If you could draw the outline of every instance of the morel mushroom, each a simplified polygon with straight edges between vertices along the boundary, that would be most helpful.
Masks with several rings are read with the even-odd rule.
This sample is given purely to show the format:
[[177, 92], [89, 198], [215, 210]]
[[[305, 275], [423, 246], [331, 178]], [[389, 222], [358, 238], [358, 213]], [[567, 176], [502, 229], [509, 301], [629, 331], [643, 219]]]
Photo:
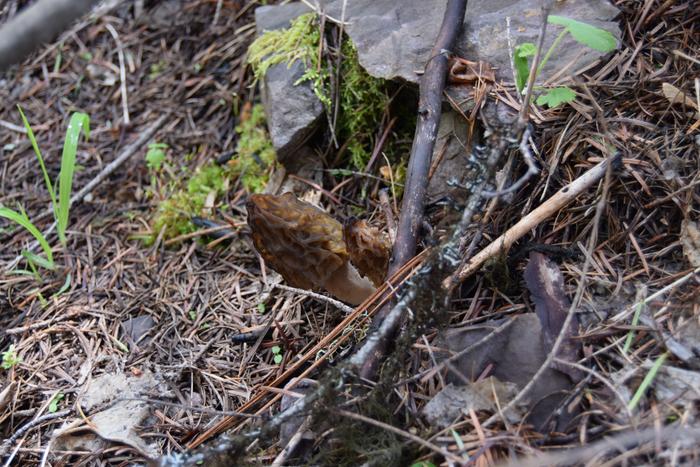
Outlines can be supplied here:
[[291, 193], [286, 193], [280, 196], [257, 194], [250, 196], [247, 203], [248, 223], [252, 231], [252, 236], [255, 247], [269, 266], [280, 274], [292, 286], [307, 289], [323, 288], [339, 299], [355, 305], [359, 304], [376, 290], [371, 282], [360, 276], [349, 260], [349, 256], [343, 237], [343, 228], [341, 224], [323, 211], [308, 203], [299, 200]]
[[357, 268], [362, 275], [370, 279], [376, 286], [380, 286], [386, 278], [391, 250], [391, 245], [389, 239], [379, 229], [369, 226], [365, 220], [349, 220], [344, 227], [344, 237], [351, 261]]

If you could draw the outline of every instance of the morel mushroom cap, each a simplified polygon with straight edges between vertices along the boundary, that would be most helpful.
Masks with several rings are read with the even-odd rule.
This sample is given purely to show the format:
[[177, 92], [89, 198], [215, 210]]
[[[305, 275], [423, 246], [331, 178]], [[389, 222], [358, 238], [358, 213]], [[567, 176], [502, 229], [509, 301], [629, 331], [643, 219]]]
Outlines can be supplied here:
[[299, 200], [291, 193], [286, 193], [280, 196], [257, 194], [251, 195], [247, 203], [248, 223], [251, 228], [254, 246], [269, 266], [282, 275], [289, 284], [295, 287], [310, 289], [324, 288], [341, 300], [357, 305], [376, 290], [369, 281], [361, 277], [349, 262], [349, 256], [343, 237], [342, 225], [326, 213], [312, 205]]
[[345, 224], [343, 233], [346, 245], [352, 262], [363, 276], [367, 277], [377, 286], [381, 285], [384, 281], [387, 273], [391, 250], [391, 245], [388, 238], [378, 229], [369, 225], [363, 220], [351, 220]]

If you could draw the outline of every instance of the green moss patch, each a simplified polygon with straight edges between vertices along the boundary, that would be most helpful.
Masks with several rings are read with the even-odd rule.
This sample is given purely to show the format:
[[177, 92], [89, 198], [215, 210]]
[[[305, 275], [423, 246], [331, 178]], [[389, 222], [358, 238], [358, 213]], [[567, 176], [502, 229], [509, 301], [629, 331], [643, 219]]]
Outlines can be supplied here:
[[375, 133], [379, 127], [383, 114], [389, 104], [389, 99], [387, 93], [387, 83], [383, 80], [370, 76], [359, 63], [357, 51], [351, 40], [347, 39], [342, 43], [343, 57], [341, 67], [340, 106], [340, 118], [338, 124], [342, 140], [349, 141], [348, 148], [352, 165], [359, 170], [364, 170], [372, 153]]
[[266, 185], [271, 167], [275, 162], [275, 153], [265, 126], [265, 115], [262, 105], [256, 105], [244, 116], [235, 130], [239, 136], [234, 157], [225, 166], [210, 162], [198, 168], [188, 178], [187, 170], [183, 168], [181, 176], [172, 176], [172, 167], [151, 167], [153, 178], [151, 191], [162, 199], [151, 222], [152, 232], [147, 242], [153, 242], [164, 229], [164, 239], [173, 238], [197, 230], [191, 220], [193, 216], [208, 216], [207, 205], [217, 207], [230, 188], [239, 180], [245, 190], [253, 193], [262, 191]]
[[[389, 105], [388, 89], [391, 85], [387, 81], [370, 76], [359, 63], [357, 50], [351, 40], [345, 35], [341, 47], [342, 57], [340, 68], [340, 83], [338, 99], [339, 108], [337, 126], [337, 134], [340, 142], [347, 142], [347, 150], [349, 154], [349, 166], [357, 170], [364, 170], [371, 156], [378, 129], [385, 111]], [[277, 64], [286, 63], [290, 66], [297, 61], [301, 61], [306, 68], [306, 72], [295, 84], [310, 81], [315, 93], [331, 115], [333, 103], [330, 97], [332, 93], [330, 76], [327, 65], [319, 59], [319, 51], [321, 36], [319, 19], [315, 13], [307, 13], [292, 21], [289, 28], [265, 32], [252, 43], [248, 51], [248, 61], [251, 65], [256, 79], [262, 79], [269, 68]], [[330, 59], [331, 63], [336, 64], [335, 59]]]
[[309, 13], [300, 16], [292, 21], [289, 28], [267, 31], [259, 37], [249, 46], [247, 59], [253, 70], [256, 80], [262, 79], [271, 66], [281, 63], [286, 63], [290, 66], [297, 61], [301, 61], [307, 69], [304, 74], [295, 84], [311, 82], [313, 91], [322, 103], [327, 107], [332, 106], [328, 91], [329, 74], [319, 62], [318, 49], [320, 42], [320, 27], [315, 13]]

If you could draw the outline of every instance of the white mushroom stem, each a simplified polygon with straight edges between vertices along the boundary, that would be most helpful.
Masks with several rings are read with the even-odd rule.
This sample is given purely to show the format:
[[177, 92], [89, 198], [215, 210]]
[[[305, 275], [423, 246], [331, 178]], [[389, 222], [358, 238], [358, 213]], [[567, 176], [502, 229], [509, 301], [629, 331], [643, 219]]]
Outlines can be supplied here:
[[326, 281], [322, 285], [328, 292], [340, 300], [354, 305], [358, 305], [375, 292], [376, 288], [368, 279], [362, 277], [350, 262], [346, 262], [345, 264], [332, 273]]

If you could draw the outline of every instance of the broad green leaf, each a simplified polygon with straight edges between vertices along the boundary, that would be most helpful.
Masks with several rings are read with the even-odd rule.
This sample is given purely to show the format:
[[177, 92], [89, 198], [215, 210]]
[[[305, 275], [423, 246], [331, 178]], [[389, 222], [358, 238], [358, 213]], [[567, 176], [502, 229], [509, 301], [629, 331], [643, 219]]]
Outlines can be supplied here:
[[617, 42], [614, 36], [610, 32], [583, 22], [560, 16], [555, 15], [551, 15], [547, 18], [549, 23], [564, 26], [576, 41], [595, 50], [606, 53], [614, 50], [617, 46]]
[[529, 64], [528, 57], [536, 55], [536, 46], [531, 43], [524, 43], [516, 46], [514, 52], [514, 66], [516, 77], [516, 87], [518, 92], [522, 92], [526, 85], [529, 77]]
[[58, 205], [55, 209], [57, 219], [57, 229], [61, 243], [65, 245], [66, 242], [65, 233], [67, 227], [70, 207], [70, 199], [76, 158], [77, 148], [81, 131], [83, 131], [87, 140], [89, 137], [89, 118], [87, 114], [79, 112], [74, 112], [71, 117], [66, 134], [63, 148], [59, 178], [59, 192]]
[[571, 89], [567, 87], [559, 87], [550, 89], [549, 89], [547, 93], [542, 95], [537, 98], [536, 103], [541, 106], [546, 105], [550, 108], [556, 107], [563, 103], [568, 103], [573, 101], [577, 94]]
[[278, 346], [273, 346], [271, 349], [272, 353], [275, 354], [279, 354], [281, 352], [281, 348]]
[[4, 217], [18, 224], [31, 233], [33, 237], [37, 240], [47, 257], [48, 263], [52, 266], [48, 269], [53, 269], [53, 257], [51, 248], [44, 236], [34, 225], [28, 218], [25, 212], [21, 214], [6, 207], [0, 207], [0, 217]]
[[281, 354], [277, 354], [275, 355], [274, 356], [274, 361], [277, 365], [281, 364], [282, 360], [283, 360], [283, 356]]
[[49, 176], [41, 153], [32, 129], [20, 106], [18, 104], [18, 108], [32, 146], [41, 168], [46, 186], [50, 196], [55, 213], [56, 203], [56, 198], [54, 188]]

